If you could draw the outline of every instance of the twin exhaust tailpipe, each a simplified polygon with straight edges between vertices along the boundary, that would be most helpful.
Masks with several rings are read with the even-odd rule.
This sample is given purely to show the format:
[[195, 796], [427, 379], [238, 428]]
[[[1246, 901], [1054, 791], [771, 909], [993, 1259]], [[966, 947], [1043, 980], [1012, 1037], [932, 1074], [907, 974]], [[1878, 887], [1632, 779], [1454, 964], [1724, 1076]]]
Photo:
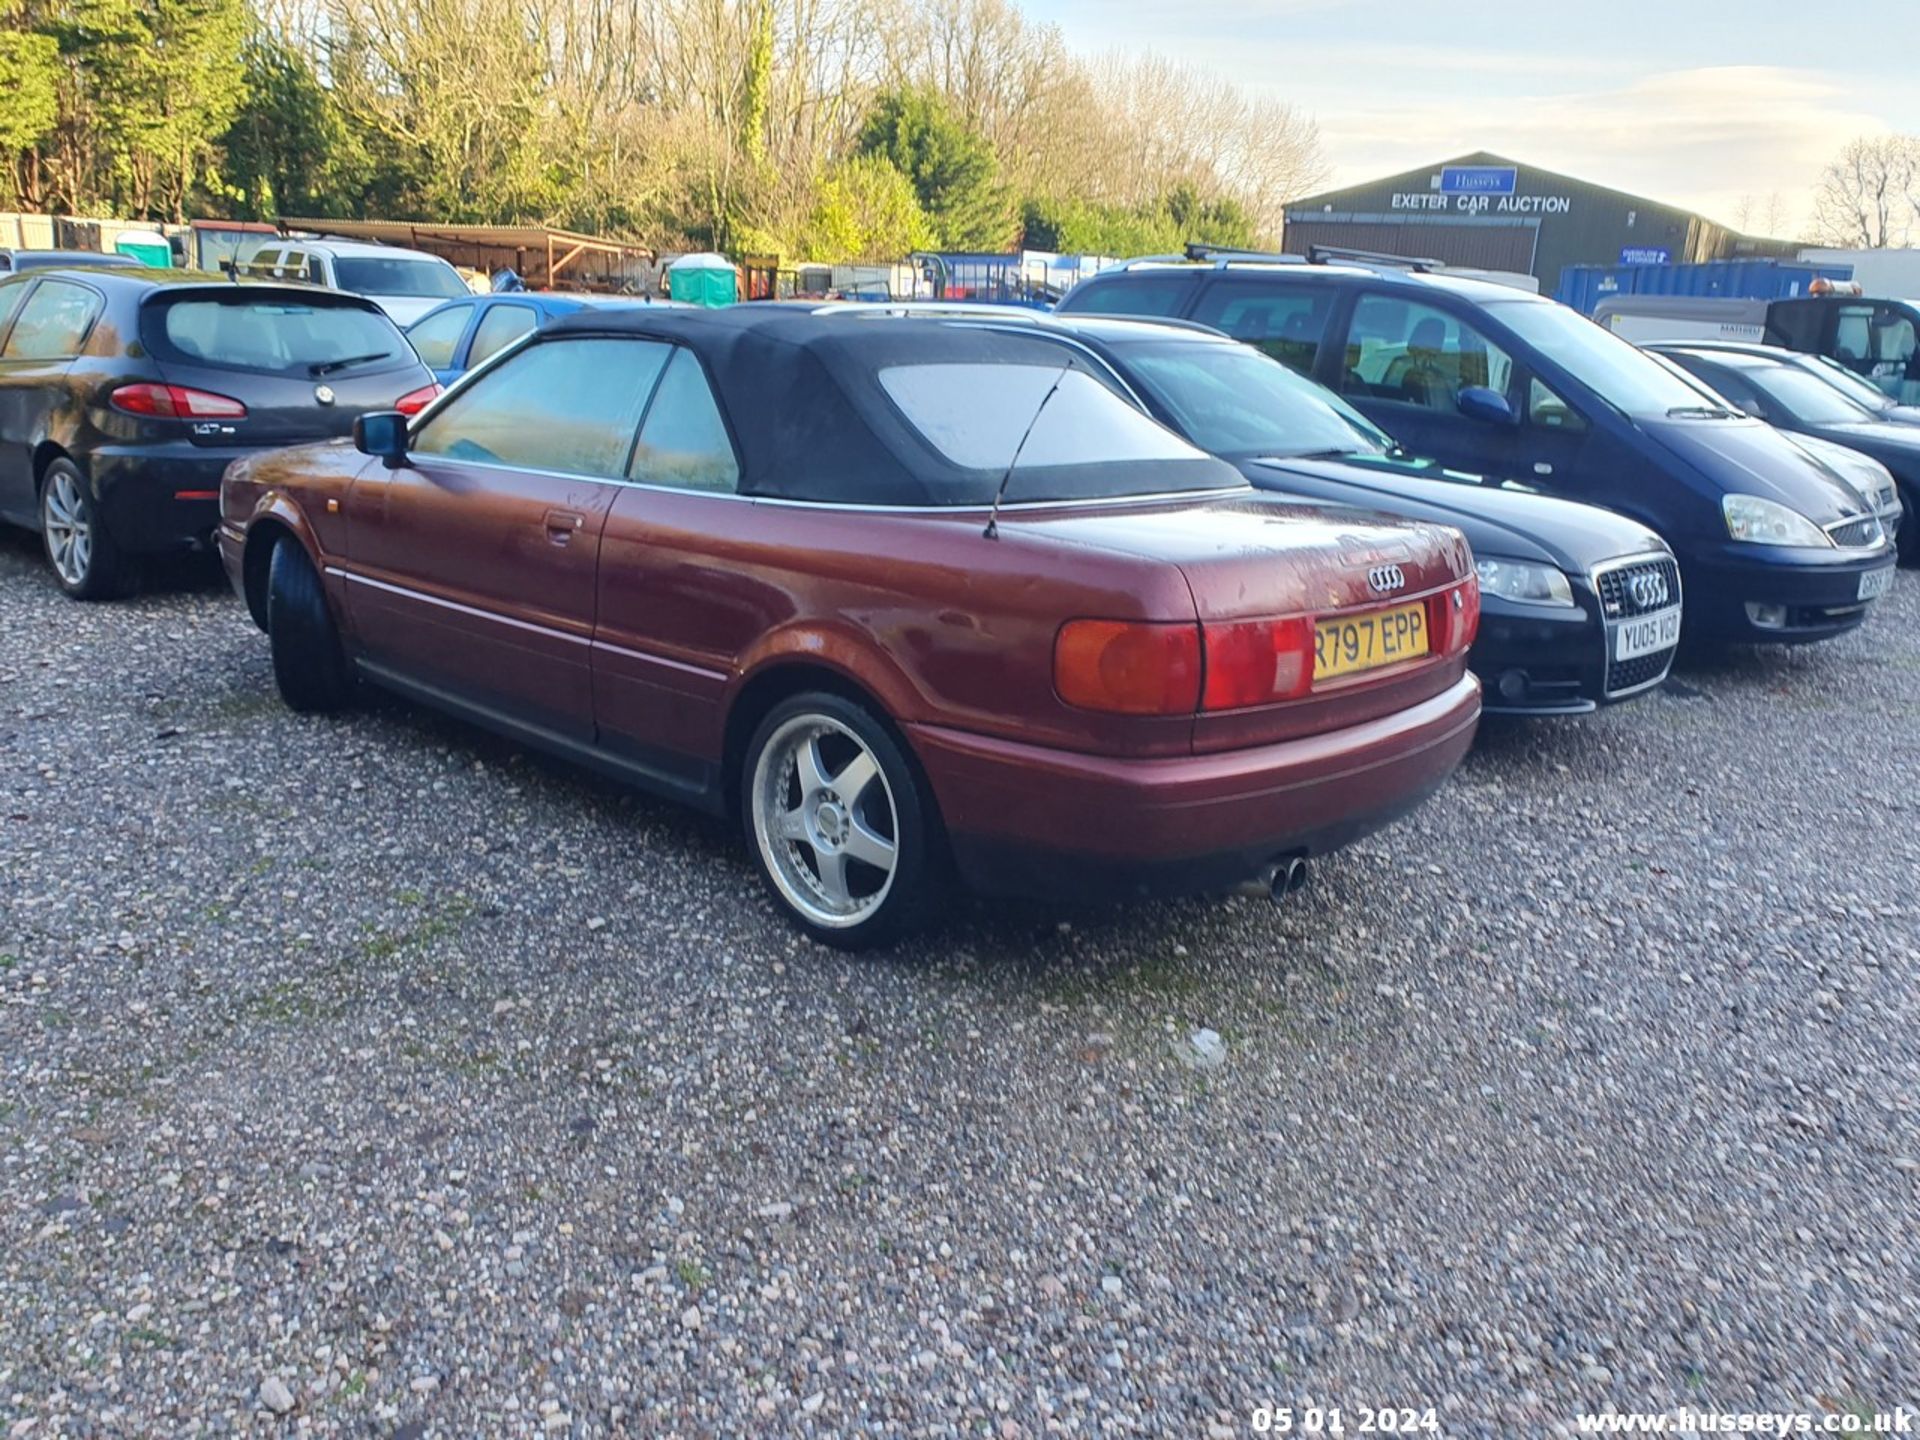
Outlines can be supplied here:
[[1257, 898], [1266, 898], [1279, 906], [1287, 897], [1304, 888], [1308, 878], [1308, 862], [1305, 857], [1293, 856], [1265, 868], [1258, 875], [1235, 886], [1232, 893]]

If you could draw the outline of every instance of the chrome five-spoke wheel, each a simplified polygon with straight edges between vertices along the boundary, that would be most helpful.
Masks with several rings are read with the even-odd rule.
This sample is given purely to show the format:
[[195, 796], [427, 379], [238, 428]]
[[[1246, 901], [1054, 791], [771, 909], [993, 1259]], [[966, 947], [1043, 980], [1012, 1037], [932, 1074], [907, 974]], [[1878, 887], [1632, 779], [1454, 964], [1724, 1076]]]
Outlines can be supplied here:
[[762, 745], [751, 781], [750, 810], [754, 838], [770, 876], [783, 898], [813, 924], [833, 930], [858, 925], [884, 905], [892, 888], [899, 859], [899, 815], [890, 783], [872, 749], [851, 727], [828, 715], [798, 714], [784, 721]]

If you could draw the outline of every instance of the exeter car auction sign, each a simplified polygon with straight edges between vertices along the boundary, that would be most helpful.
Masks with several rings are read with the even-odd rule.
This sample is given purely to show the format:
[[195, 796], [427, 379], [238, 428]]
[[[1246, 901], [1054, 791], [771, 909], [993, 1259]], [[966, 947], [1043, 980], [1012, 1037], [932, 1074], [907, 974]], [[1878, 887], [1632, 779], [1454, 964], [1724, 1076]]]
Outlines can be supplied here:
[[1517, 168], [1508, 166], [1443, 166], [1428, 192], [1394, 193], [1391, 198], [1392, 210], [1447, 211], [1465, 214], [1569, 214], [1572, 200], [1566, 195], [1521, 194], [1518, 189]]

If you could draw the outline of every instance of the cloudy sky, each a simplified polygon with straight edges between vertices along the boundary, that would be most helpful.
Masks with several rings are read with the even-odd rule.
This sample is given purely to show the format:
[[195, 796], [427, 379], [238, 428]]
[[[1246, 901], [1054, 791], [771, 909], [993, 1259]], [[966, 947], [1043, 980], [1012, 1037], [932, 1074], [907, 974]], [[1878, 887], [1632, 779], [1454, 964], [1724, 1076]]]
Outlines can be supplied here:
[[1764, 230], [1774, 195], [1783, 231], [1804, 227], [1818, 170], [1852, 136], [1891, 129], [1920, 133], [1920, 0], [1854, 0], [1837, 7], [1754, 0], [1736, 8], [1693, 0], [1482, 0], [1466, 20], [1454, 6], [1324, 0], [1024, 0], [1030, 16], [1059, 24], [1074, 49], [1151, 51], [1205, 66], [1294, 103], [1318, 120], [1334, 185], [1369, 179], [1481, 148]]

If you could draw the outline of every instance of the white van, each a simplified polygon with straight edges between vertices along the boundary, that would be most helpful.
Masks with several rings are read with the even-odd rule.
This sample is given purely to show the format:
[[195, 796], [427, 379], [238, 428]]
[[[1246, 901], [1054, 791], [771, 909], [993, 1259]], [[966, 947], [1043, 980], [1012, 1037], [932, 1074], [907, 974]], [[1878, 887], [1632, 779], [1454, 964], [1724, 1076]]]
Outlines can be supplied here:
[[254, 278], [305, 282], [362, 295], [377, 303], [397, 325], [407, 326], [447, 299], [468, 297], [471, 293], [460, 275], [448, 261], [425, 252], [378, 244], [328, 239], [269, 238], [251, 251], [237, 266], [238, 273]]

